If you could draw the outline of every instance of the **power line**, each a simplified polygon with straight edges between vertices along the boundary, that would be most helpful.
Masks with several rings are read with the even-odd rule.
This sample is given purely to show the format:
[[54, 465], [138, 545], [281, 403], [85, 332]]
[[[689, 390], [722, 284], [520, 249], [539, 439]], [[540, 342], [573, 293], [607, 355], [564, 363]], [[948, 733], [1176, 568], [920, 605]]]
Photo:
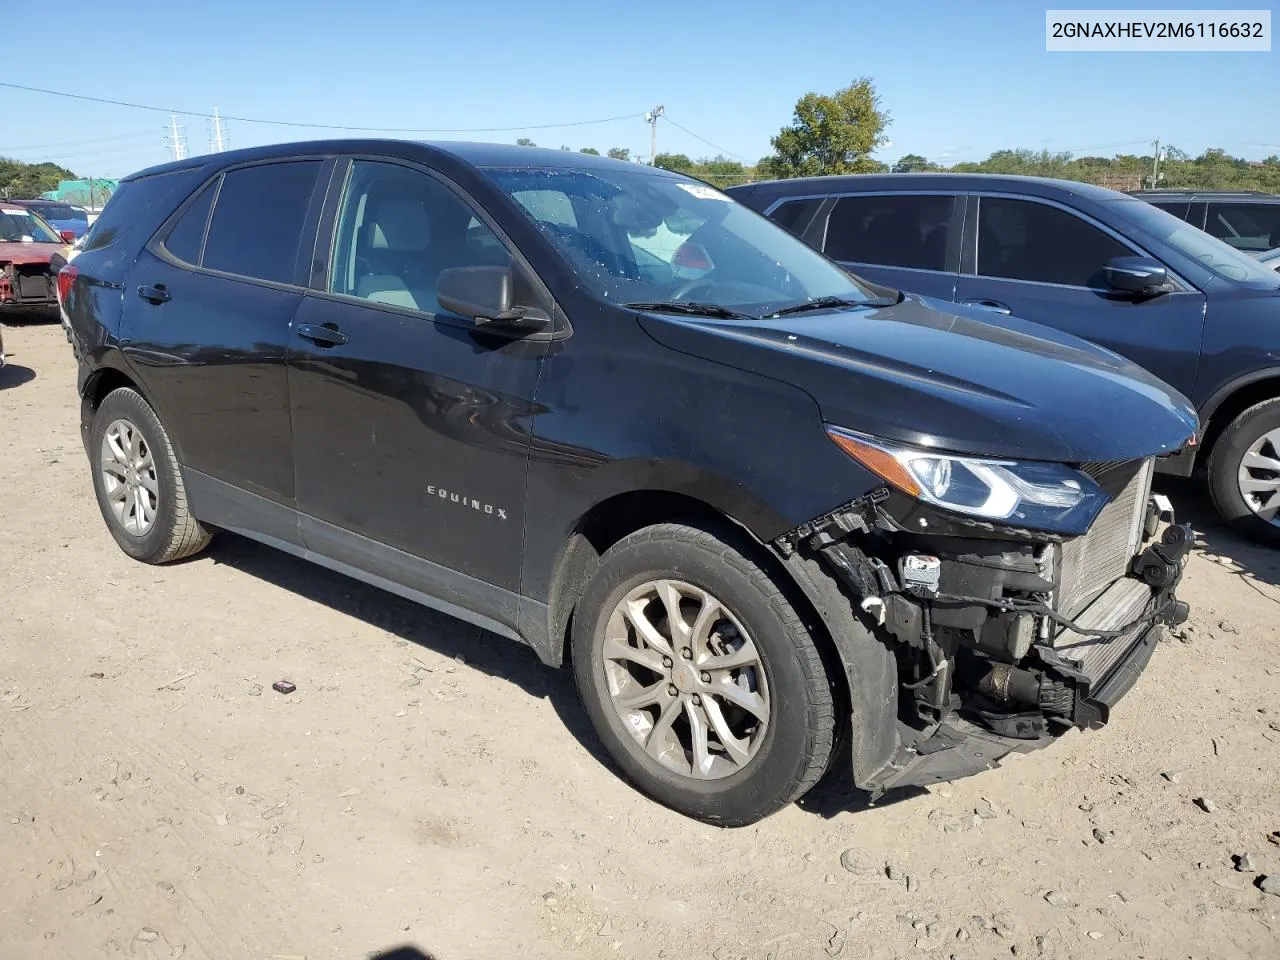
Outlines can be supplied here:
[[720, 152], [722, 154], [734, 157], [745, 163], [751, 162], [744, 157], [715, 144], [674, 121], [668, 116], [663, 115], [663, 119], [670, 123], [678, 129]]
[[40, 150], [83, 145], [129, 141], [137, 141], [154, 138], [154, 132], [126, 134], [94, 138], [85, 138], [62, 142], [31, 145], [7, 146], [0, 146], [0, 151], [25, 151]]
[[[644, 113], [632, 113], [606, 118], [556, 123], [500, 127], [454, 128], [419, 128], [363, 127], [223, 115], [220, 120], [287, 127], [373, 133], [489, 133], [552, 129], [585, 126], [639, 118]], [[212, 120], [213, 114], [65, 92], [0, 81], [0, 87], [83, 101]]]

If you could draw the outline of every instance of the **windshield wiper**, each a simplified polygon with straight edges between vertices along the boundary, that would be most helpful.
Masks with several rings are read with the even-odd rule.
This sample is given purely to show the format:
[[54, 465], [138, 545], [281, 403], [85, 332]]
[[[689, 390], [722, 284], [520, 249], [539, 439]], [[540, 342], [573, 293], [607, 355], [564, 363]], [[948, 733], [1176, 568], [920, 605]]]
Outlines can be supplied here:
[[756, 321], [761, 318], [736, 311], [718, 304], [688, 301], [653, 301], [651, 302], [630, 302], [622, 305], [627, 308], [644, 311], [674, 313], [705, 316], [726, 319]]
[[887, 298], [872, 298], [864, 300], [857, 300], [836, 296], [827, 296], [789, 306], [770, 313], [763, 319], [771, 319], [783, 316], [819, 310], [825, 310], [843, 307], [885, 307], [895, 305], [900, 300]]

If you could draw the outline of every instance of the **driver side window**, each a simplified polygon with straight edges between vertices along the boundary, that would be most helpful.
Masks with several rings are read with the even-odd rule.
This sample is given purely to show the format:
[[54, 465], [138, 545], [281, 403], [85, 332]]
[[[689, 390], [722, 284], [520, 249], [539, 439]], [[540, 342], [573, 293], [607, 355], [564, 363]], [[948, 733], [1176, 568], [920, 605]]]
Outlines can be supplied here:
[[356, 160], [352, 165], [339, 216], [328, 290], [333, 293], [430, 314], [441, 312], [436, 293], [440, 272], [451, 268], [486, 265], [511, 266], [513, 260], [501, 241], [462, 198], [441, 182], [419, 171], [384, 162]]

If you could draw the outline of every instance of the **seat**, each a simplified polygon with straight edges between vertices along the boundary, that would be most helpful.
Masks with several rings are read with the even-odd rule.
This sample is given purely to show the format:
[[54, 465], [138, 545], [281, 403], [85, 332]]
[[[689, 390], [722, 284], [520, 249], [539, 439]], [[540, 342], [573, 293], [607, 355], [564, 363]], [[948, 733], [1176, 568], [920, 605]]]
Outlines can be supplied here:
[[432, 236], [430, 215], [420, 198], [393, 194], [381, 196], [371, 196], [361, 233], [356, 261], [363, 267], [355, 278], [355, 295], [370, 301], [414, 309], [435, 311], [435, 303], [432, 294], [436, 274], [428, 260]]
[[414, 309], [421, 309], [419, 303], [400, 277], [392, 275], [371, 275], [359, 277], [355, 292], [356, 296], [374, 302]]

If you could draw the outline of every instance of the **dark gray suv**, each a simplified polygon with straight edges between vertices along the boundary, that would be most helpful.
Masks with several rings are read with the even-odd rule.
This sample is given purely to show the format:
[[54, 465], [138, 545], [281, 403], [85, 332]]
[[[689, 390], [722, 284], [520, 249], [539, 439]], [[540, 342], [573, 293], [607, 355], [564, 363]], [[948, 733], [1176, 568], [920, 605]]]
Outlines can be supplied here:
[[[728, 192], [867, 280], [950, 302], [947, 309], [972, 309], [994, 318], [1010, 315], [1057, 328], [1095, 342], [1137, 362], [1193, 400], [1204, 428], [1197, 445], [1161, 462], [1162, 470], [1185, 476], [1203, 466], [1215, 505], [1225, 519], [1256, 539], [1280, 543], [1280, 276], [1242, 251], [1135, 197], [1087, 184], [1038, 178], [948, 174], [892, 174], [786, 180], [735, 187]], [[1274, 208], [1280, 225], [1280, 202]]]

